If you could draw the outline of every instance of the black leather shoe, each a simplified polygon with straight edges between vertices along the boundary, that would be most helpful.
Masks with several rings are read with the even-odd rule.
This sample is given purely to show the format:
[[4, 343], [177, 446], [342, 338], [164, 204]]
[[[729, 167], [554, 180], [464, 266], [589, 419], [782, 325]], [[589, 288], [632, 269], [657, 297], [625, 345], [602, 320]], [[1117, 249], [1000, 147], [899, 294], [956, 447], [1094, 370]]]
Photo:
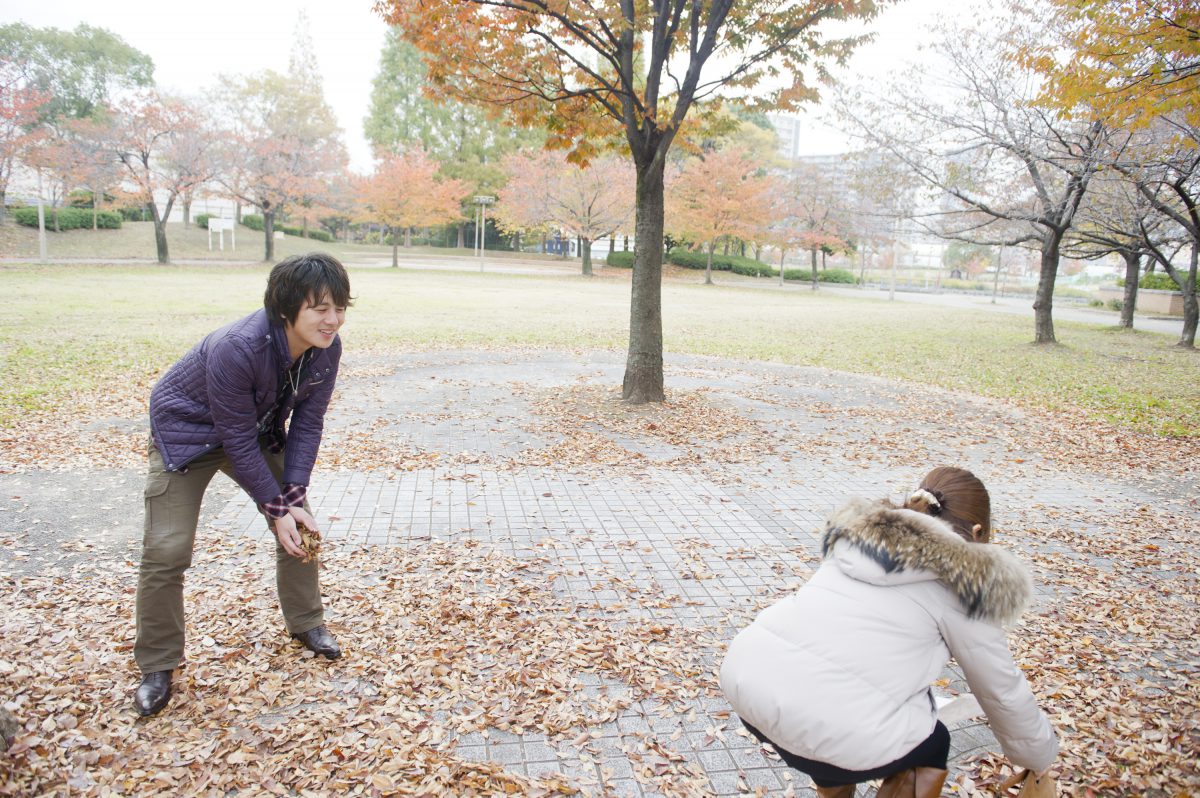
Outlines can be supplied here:
[[292, 638], [300, 641], [304, 646], [318, 655], [324, 656], [330, 660], [340, 658], [341, 652], [336, 641], [325, 625], [323, 624], [305, 632], [291, 634]]
[[134, 704], [140, 715], [144, 717], [156, 714], [168, 703], [171, 693], [171, 687], [172, 671], [168, 670], [144, 674], [141, 683], [136, 692]]

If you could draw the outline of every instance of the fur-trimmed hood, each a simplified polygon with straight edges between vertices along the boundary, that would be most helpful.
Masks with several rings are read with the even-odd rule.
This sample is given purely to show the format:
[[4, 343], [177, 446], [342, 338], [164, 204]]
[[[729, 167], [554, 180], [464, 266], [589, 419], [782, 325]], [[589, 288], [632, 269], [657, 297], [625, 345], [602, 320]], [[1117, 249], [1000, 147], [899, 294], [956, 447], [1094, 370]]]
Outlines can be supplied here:
[[1017, 620], [1028, 604], [1032, 593], [1032, 581], [1026, 569], [1013, 554], [993, 544], [969, 543], [936, 518], [910, 510], [896, 508], [885, 502], [855, 498], [829, 518], [822, 545], [824, 557], [831, 558], [838, 543], [847, 544], [880, 566], [885, 574], [892, 576], [915, 571], [927, 571], [957, 596], [968, 616], [1007, 625]]

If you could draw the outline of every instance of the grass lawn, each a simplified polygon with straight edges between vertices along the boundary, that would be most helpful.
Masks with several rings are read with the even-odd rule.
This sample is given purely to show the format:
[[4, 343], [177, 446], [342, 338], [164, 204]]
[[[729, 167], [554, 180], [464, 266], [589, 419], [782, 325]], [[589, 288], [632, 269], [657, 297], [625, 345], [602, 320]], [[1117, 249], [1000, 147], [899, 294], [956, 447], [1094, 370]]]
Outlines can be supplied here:
[[[725, 285], [714, 287], [667, 279], [663, 296], [666, 351], [811, 365], [935, 385], [1112, 422], [1123, 427], [1159, 435], [1200, 436], [1199, 354], [1177, 349], [1169, 336], [1057, 322], [1059, 346], [1033, 346], [1031, 321], [1014, 316], [802, 292], [779, 292]], [[0, 321], [0, 368], [7, 378], [0, 390], [0, 424], [6, 424], [23, 409], [53, 409], [77, 391], [89, 393], [115, 381], [149, 382], [204, 333], [258, 307], [268, 267], [208, 264], [188, 266], [68, 265], [0, 267], [8, 309]], [[349, 351], [521, 346], [623, 350], [627, 343], [629, 288], [627, 275], [593, 278], [350, 267], [356, 301], [342, 334]]]

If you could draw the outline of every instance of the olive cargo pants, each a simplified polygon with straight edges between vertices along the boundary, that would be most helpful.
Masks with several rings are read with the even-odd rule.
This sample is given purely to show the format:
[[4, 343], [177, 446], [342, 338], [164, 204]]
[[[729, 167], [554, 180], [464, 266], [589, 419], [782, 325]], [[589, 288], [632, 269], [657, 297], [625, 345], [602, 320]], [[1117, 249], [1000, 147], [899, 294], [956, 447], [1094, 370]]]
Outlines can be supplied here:
[[[211, 480], [219, 469], [232, 477], [231, 465], [222, 448], [214, 449], [191, 462], [185, 474], [166, 471], [160, 454], [151, 440], [148, 453], [149, 465], [145, 490], [145, 513], [143, 546], [136, 602], [136, 627], [135, 660], [142, 673], [177, 669], [183, 659], [185, 638], [183, 590], [185, 572], [191, 563], [202, 498]], [[323, 607], [320, 593], [317, 560], [305, 563], [287, 553], [276, 540], [276, 581], [278, 594], [287, 630], [292, 633], [303, 633], [323, 623]], [[272, 454], [264, 445], [263, 454], [277, 480], [281, 478], [284, 454]]]

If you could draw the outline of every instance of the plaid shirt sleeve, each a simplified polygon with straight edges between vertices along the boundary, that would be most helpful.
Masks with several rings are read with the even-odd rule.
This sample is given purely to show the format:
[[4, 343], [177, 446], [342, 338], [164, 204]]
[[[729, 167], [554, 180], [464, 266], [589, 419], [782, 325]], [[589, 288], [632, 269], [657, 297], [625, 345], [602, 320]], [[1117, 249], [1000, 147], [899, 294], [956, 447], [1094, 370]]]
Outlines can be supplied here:
[[284, 487], [284, 492], [272, 500], [260, 506], [259, 509], [270, 519], [274, 520], [282, 517], [287, 514], [290, 507], [302, 507], [306, 499], [307, 488], [303, 485], [288, 482]]

